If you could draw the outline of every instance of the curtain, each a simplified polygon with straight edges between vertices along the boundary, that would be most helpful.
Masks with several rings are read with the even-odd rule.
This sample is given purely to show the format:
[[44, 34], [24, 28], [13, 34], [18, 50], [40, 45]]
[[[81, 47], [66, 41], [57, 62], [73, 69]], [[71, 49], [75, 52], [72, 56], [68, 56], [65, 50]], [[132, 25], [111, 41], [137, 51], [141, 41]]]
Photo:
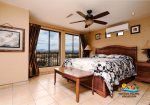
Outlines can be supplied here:
[[86, 57], [87, 57], [89, 52], [86, 50], [84, 50], [87, 45], [87, 42], [84, 35], [82, 34], [81, 33], [80, 38], [83, 50], [83, 55], [81, 56]]
[[32, 24], [30, 24], [29, 31], [29, 77], [38, 76], [39, 74], [39, 70], [36, 59], [36, 47], [38, 39], [39, 34], [41, 27], [40, 25]]

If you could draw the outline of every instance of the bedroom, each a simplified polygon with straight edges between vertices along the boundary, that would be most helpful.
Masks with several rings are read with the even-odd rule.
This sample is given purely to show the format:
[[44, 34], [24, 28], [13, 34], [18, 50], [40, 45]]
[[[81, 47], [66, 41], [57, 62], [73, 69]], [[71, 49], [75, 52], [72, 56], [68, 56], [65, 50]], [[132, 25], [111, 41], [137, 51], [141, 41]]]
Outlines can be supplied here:
[[[81, 86], [80, 100], [79, 103], [76, 103], [75, 84], [71, 82], [68, 82], [60, 76], [58, 74], [55, 89], [53, 83], [54, 78], [53, 71], [55, 67], [48, 67], [40, 68], [40, 72], [42, 75], [32, 78], [28, 79], [29, 67], [29, 29], [29, 23], [32, 23], [40, 25], [45, 29], [52, 32], [59, 32], [60, 34], [59, 42], [58, 47], [60, 51], [59, 57], [60, 57], [59, 61], [61, 66], [63, 63], [66, 55], [65, 50], [66, 46], [65, 39], [66, 34], [73, 35], [77, 35], [84, 34], [86, 40], [88, 44], [91, 48], [90, 55], [94, 55], [96, 48], [102, 48], [107, 46], [116, 45], [124, 46], [129, 47], [137, 47], [137, 62], [144, 62], [144, 67], [139, 68], [141, 69], [145, 68], [145, 69], [149, 70], [149, 65], [146, 61], [148, 60], [146, 52], [142, 50], [150, 39], [149, 33], [150, 25], [150, 9], [149, 7], [150, 1], [146, 0], [142, 1], [111, 1], [112, 0], [105, 1], [93, 0], [95, 2], [82, 0], [83, 1], [69, 1], [65, 0], [59, 1], [58, 0], [52, 1], [45, 1], [44, 4], [42, 0], [36, 1], [35, 0], [29, 1], [21, 0], [23, 1], [11, 0], [0, 0], [0, 25], [11, 27], [25, 29], [25, 36], [24, 51], [19, 52], [15, 51], [7, 51], [1, 50], [0, 59], [1, 64], [0, 65], [1, 69], [0, 70], [0, 104], [5, 105], [45, 105], [52, 104], [64, 105], [71, 104], [88, 105], [92, 104], [99, 105], [111, 105], [115, 104], [124, 105], [128, 104], [135, 105], [149, 105], [149, 97], [150, 87], [149, 83], [141, 82], [134, 80], [130, 83], [137, 83], [140, 87], [140, 94], [133, 98], [123, 98], [119, 95], [117, 91], [114, 91], [114, 95], [112, 99], [110, 96], [104, 98], [96, 93], [95, 92], [93, 96], [91, 90]], [[86, 11], [90, 9], [94, 12], [91, 13], [94, 15], [107, 11], [111, 14], [96, 20], [101, 20], [109, 23], [106, 25], [96, 24], [94, 23], [86, 29], [84, 22], [72, 24], [68, 23], [85, 19], [75, 12], [80, 11], [87, 15]], [[110, 38], [105, 37], [106, 28], [117, 26], [124, 23], [129, 23], [129, 30], [124, 32], [123, 36], [117, 36], [116, 33], [112, 33]], [[140, 25], [140, 32], [135, 34], [130, 34], [131, 26]], [[82, 45], [80, 55], [82, 56], [83, 50]], [[67, 18], [66, 18], [69, 14], [74, 14]], [[96, 39], [96, 35], [101, 38]], [[148, 80], [150, 78], [144, 78], [144, 80]], [[140, 63], [135, 64], [140, 66]]]

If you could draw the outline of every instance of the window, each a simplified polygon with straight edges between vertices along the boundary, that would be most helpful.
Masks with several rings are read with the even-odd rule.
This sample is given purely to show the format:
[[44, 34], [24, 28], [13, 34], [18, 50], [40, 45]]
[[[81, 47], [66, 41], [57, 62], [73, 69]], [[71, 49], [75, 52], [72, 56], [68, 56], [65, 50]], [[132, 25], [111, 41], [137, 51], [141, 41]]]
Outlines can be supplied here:
[[37, 52], [37, 62], [40, 68], [41, 67], [49, 67], [56, 66], [60, 65], [60, 33], [58, 32], [48, 30], [42, 29], [41, 28], [39, 36], [36, 50]]
[[79, 36], [77, 35], [66, 34], [65, 37], [65, 52], [66, 58], [78, 58], [80, 55], [80, 45]]
[[117, 31], [117, 36], [123, 36], [124, 32], [123, 31], [119, 31], [118, 33]]
[[106, 33], [106, 38], [110, 38], [111, 37], [111, 33]]

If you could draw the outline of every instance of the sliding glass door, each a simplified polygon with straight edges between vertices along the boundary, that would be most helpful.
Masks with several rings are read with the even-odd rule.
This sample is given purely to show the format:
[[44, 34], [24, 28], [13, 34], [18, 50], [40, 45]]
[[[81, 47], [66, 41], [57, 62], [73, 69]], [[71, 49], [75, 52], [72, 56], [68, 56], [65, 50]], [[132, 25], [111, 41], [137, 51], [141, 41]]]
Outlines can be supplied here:
[[53, 31], [49, 30], [41, 29], [40, 32], [39, 36], [36, 50], [37, 52], [37, 62], [40, 68], [41, 67], [49, 67], [56, 66], [60, 65], [60, 33], [58, 32]]
[[69, 58], [79, 58], [80, 56], [80, 43], [79, 36], [78, 35], [66, 34], [65, 37], [65, 54], [66, 56], [64, 57]]

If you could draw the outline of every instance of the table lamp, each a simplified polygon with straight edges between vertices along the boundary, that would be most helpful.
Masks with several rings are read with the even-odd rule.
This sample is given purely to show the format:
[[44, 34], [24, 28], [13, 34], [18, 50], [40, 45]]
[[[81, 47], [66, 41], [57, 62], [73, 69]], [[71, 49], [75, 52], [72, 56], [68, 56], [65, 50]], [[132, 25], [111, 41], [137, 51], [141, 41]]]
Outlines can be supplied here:
[[90, 51], [92, 50], [90, 46], [88, 45], [87, 45], [84, 50], [86, 50], [86, 57], [89, 57]]

